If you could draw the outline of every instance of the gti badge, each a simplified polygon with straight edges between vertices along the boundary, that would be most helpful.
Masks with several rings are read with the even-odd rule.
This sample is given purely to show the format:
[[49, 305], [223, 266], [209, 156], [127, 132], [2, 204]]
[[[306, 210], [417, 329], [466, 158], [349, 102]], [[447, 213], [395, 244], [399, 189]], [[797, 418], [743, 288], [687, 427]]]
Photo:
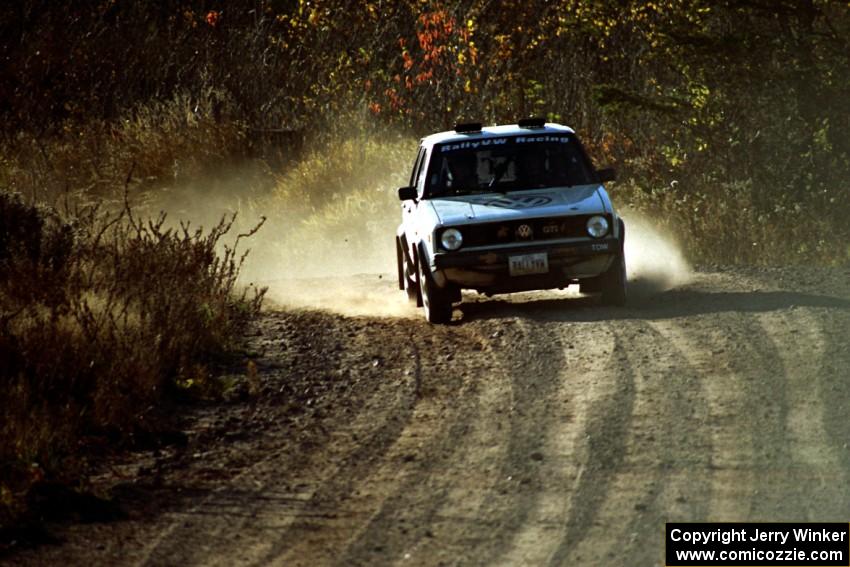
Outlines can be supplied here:
[[516, 235], [517, 239], [523, 240], [527, 240], [532, 237], [533, 233], [531, 226], [527, 224], [522, 224], [517, 227], [516, 231]]

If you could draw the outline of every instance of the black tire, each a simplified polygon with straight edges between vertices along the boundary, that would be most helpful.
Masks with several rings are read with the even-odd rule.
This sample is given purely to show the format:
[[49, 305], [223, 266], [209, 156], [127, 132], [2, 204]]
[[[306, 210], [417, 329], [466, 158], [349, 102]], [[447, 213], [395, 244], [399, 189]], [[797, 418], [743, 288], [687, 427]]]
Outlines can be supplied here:
[[620, 252], [610, 268], [602, 277], [602, 291], [601, 300], [603, 304], [608, 305], [621, 306], [625, 304], [627, 297], [627, 280], [624, 254]]
[[625, 304], [627, 299], [627, 276], [625, 260], [625, 225], [622, 219], [619, 219], [619, 251], [608, 271], [598, 278], [599, 289], [602, 293], [601, 298], [602, 303], [606, 305], [621, 306]]
[[396, 236], [395, 242], [396, 246], [397, 260], [397, 268], [398, 290], [405, 290], [405, 284], [404, 280], [405, 276], [404, 257], [404, 253], [400, 239]]
[[433, 324], [445, 324], [450, 322], [452, 318], [452, 310], [451, 291], [440, 289], [436, 284], [431, 276], [430, 272], [425, 266], [420, 257], [417, 261], [419, 286], [421, 291], [422, 305], [426, 320]]
[[598, 293], [598, 292], [602, 291], [602, 277], [600, 276], [598, 277], [590, 278], [579, 281], [579, 289], [581, 293], [588, 294]]
[[399, 260], [400, 262], [400, 286], [406, 293], [409, 301], [418, 307], [422, 306], [420, 287], [418, 281], [419, 278], [415, 261], [411, 264], [408, 260], [409, 256], [404, 249], [400, 241], [396, 240], [401, 255]]

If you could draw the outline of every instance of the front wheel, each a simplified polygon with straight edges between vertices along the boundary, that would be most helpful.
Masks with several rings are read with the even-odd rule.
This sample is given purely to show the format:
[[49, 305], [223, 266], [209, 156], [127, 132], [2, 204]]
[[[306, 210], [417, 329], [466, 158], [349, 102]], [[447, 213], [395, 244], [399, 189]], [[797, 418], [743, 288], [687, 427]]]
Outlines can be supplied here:
[[404, 254], [403, 246], [400, 239], [396, 237], [395, 241], [397, 257], [397, 267], [398, 289], [401, 290], [405, 290], [405, 285], [404, 281], [405, 277]]
[[621, 306], [625, 304], [627, 295], [627, 281], [625, 261], [625, 254], [621, 250], [608, 270], [600, 278], [600, 285], [602, 293], [601, 298], [602, 303], [608, 305]]
[[418, 281], [422, 299], [422, 305], [426, 319], [433, 324], [445, 324], [450, 322], [452, 317], [452, 305], [451, 296], [448, 290], [444, 290], [439, 288], [434, 281], [429, 271], [420, 257], [417, 263], [418, 267]]
[[419, 277], [417, 271], [416, 262], [408, 262], [409, 255], [403, 247], [401, 241], [397, 239], [397, 250], [399, 266], [399, 281], [400, 287], [405, 291], [409, 301], [418, 307], [422, 305], [420, 289], [418, 282]]

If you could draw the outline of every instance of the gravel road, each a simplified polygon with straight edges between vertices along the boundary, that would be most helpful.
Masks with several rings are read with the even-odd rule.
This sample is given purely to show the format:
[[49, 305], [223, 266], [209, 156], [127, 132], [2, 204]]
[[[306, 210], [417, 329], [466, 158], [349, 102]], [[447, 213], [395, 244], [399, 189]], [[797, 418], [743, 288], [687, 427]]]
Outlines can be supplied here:
[[[127, 519], [111, 523], [56, 526], [64, 543], [21, 552], [9, 558], [13, 564], [246, 565], [663, 565], [663, 524], [668, 521], [848, 521], [850, 514], [850, 269], [714, 269], [697, 272], [690, 283], [664, 292], [639, 294], [624, 308], [602, 308], [591, 298], [544, 292], [494, 299], [468, 297], [451, 326], [429, 326], [418, 314], [380, 317], [301, 310], [269, 310], [248, 336], [257, 371], [232, 377], [237, 386], [228, 400], [194, 408], [183, 420], [187, 443], [131, 455], [109, 467], [99, 480], [127, 511]], [[360, 276], [350, 286], [399, 295], [387, 277]]]

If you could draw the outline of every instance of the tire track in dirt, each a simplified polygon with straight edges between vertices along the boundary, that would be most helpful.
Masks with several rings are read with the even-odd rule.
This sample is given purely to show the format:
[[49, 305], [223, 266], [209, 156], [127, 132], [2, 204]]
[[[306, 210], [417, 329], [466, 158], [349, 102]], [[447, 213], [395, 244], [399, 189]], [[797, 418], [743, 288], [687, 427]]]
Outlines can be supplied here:
[[[303, 525], [343, 516], [347, 513], [329, 505], [322, 498], [321, 485], [344, 470], [347, 462], [358, 459], [362, 446], [350, 446], [348, 455], [335, 458], [326, 454], [316, 459], [308, 459], [298, 476], [303, 479], [310, 479], [317, 489], [304, 482], [293, 492], [288, 485], [278, 486], [273, 479], [280, 473], [280, 463], [273, 458], [260, 462], [232, 480], [243, 488], [237, 489], [225, 487], [217, 489], [192, 509], [175, 514], [171, 527], [152, 542], [153, 548], [139, 561], [139, 565], [156, 565], [169, 564], [185, 541], [197, 539], [199, 532], [204, 534], [205, 543], [195, 548], [190, 559], [191, 563], [206, 565], [231, 564], [233, 559], [221, 551], [238, 544], [243, 551], [239, 560], [247, 563], [257, 554], [269, 546], [273, 534], [292, 529], [293, 524]], [[393, 434], [390, 427], [384, 427], [365, 437], [373, 450], [386, 442], [387, 436]], [[345, 450], [337, 435], [335, 453], [340, 456]], [[362, 422], [353, 428], [362, 432], [368, 425]], [[238, 533], [238, 542], [232, 541], [232, 533]], [[328, 461], [341, 463], [329, 466]]]
[[521, 309], [508, 309], [507, 315], [521, 316], [516, 320], [517, 336], [507, 337], [510, 348], [494, 350], [494, 354], [499, 357], [510, 378], [513, 393], [512, 408], [507, 417], [508, 434], [504, 457], [495, 475], [497, 479], [490, 495], [478, 510], [479, 521], [474, 532], [463, 534], [467, 541], [486, 541], [487, 545], [469, 549], [456, 561], [461, 564], [490, 565], [503, 556], [510, 547], [513, 538], [536, 506], [540, 487], [545, 481], [541, 475], [541, 464], [545, 458], [544, 449], [545, 433], [555, 409], [554, 393], [558, 390], [560, 371], [563, 365], [564, 349], [556, 336], [551, 335], [539, 325], [524, 318]]
[[539, 481], [533, 506], [512, 537], [511, 546], [498, 560], [500, 565], [543, 565], [547, 563], [552, 552], [551, 541], [556, 541], [565, 524], [572, 502], [571, 498], [576, 484], [581, 480], [587, 453], [587, 429], [592, 406], [611, 394], [612, 380], [605, 373], [613, 358], [614, 336], [606, 326], [574, 324], [559, 322], [542, 322], [541, 337], [558, 337], [559, 345], [563, 352], [563, 364], [558, 371], [557, 388], [550, 396], [549, 423], [540, 433], [544, 440], [542, 448]]
[[704, 465], [704, 454], [710, 451], [710, 441], [698, 426], [703, 403], [703, 393], [698, 383], [689, 377], [689, 369], [683, 356], [664, 342], [648, 323], [638, 320], [612, 322], [617, 346], [616, 366], [608, 370], [617, 373], [632, 387], [632, 402], [627, 431], [623, 432], [622, 453], [616, 462], [608, 463], [607, 477], [600, 482], [596, 455], [589, 453], [585, 465], [591, 473], [586, 478], [587, 484], [577, 488], [571, 508], [576, 508], [577, 514], [571, 513], [566, 522], [566, 529], [547, 563], [553, 565], [584, 563], [637, 564], [652, 564], [659, 560], [655, 549], [645, 544], [657, 538], [658, 526], [671, 517], [704, 516], [711, 493], [708, 484], [689, 477], [693, 469]]
[[[466, 330], [450, 329], [425, 342], [430, 346], [423, 350], [422, 357], [432, 359], [422, 375], [420, 393], [416, 400], [412, 418], [392, 448], [355, 483], [341, 491], [331, 491], [342, 507], [352, 507], [345, 500], [358, 491], [367, 496], [358, 499], [358, 525], [338, 526], [319, 525], [314, 533], [307, 533], [291, 542], [286, 548], [278, 546], [265, 558], [268, 563], [291, 565], [296, 564], [304, 549], [321, 547], [324, 562], [349, 565], [366, 564], [402, 557], [416, 537], [423, 537], [434, 513], [455, 478], [448, 474], [447, 465], [469, 431], [468, 416], [478, 413], [479, 384], [469, 378], [469, 368], [465, 366], [471, 350], [481, 349], [480, 342]], [[445, 471], [435, 478], [434, 469]], [[448, 345], [459, 348], [448, 351]]]
[[[483, 344], [490, 344], [485, 353], [495, 364], [494, 371], [483, 373], [478, 380], [478, 401], [474, 412], [467, 412], [464, 431], [453, 439], [453, 445], [442, 466], [444, 478], [435, 483], [432, 478], [409, 487], [411, 491], [423, 492], [418, 499], [429, 503], [422, 507], [410, 502], [404, 504], [403, 515], [412, 515], [413, 522], [420, 521], [419, 532], [396, 562], [416, 565], [457, 563], [469, 550], [469, 542], [486, 538], [492, 524], [478, 516], [478, 511], [487, 499], [493, 498], [497, 493], [495, 486], [499, 480], [495, 472], [504, 460], [508, 441], [509, 429], [501, 426], [505, 415], [509, 415], [514, 404], [512, 384], [498, 357], [492, 356], [494, 349], [499, 350], [505, 343], [517, 341], [512, 319], [498, 324], [474, 325], [469, 327]], [[434, 491], [443, 495], [434, 499]]]
[[[274, 538], [271, 534], [288, 533], [294, 524], [325, 518], [339, 513], [330, 508], [322, 488], [344, 469], [349, 476], [348, 465], [376, 458], [389, 448], [399, 434], [411, 411], [419, 380], [419, 362], [414, 351], [414, 370], [404, 389], [389, 381], [380, 382], [350, 424], [338, 424], [338, 428], [328, 434], [335, 441], [326, 443], [328, 451], [309, 451], [300, 463], [287, 462], [288, 476], [302, 479], [299, 491], [293, 493], [282, 474], [280, 456], [272, 454], [245, 469], [187, 511], [180, 512], [162, 532], [157, 535], [143, 553], [137, 565], [157, 565], [170, 564], [174, 557], [182, 557], [196, 564], [232, 564], [231, 549], [235, 546], [243, 550], [241, 561], [247, 563], [258, 557], [273, 544]], [[183, 548], [186, 542], [197, 538], [199, 532], [205, 533], [205, 543], [186, 558]], [[359, 353], [367, 349], [356, 340], [351, 349]], [[229, 508], [226, 494], [238, 486]], [[238, 534], [238, 541], [233, 541], [233, 534]]]
[[794, 474], [792, 455], [787, 425], [789, 412], [788, 385], [789, 377], [780, 354], [781, 346], [776, 344], [760, 322], [756, 314], [739, 314], [732, 318], [737, 321], [734, 336], [744, 344], [740, 354], [735, 353], [732, 358], [733, 367], [745, 381], [743, 391], [746, 398], [749, 417], [747, 423], [752, 430], [753, 448], [753, 458], [751, 464], [759, 473], [748, 517], [749, 521], [775, 521], [779, 518], [793, 519], [797, 513], [797, 503], [790, 503], [783, 493], [788, 487], [788, 476]]
[[823, 324], [826, 345], [821, 363], [814, 368], [820, 387], [818, 392], [823, 411], [823, 428], [827, 443], [831, 448], [844, 477], [843, 482], [833, 483], [827, 478], [821, 487], [825, 493], [821, 500], [826, 500], [830, 503], [825, 507], [825, 520], [846, 521], [850, 514], [850, 467], [850, 383], [850, 319], [850, 308], [844, 307], [841, 311], [834, 309], [828, 311], [823, 309], [812, 310]]
[[743, 313], [718, 313], [704, 316], [700, 323], [675, 328], [659, 324], [657, 328], [686, 355], [704, 378], [709, 404], [708, 422], [712, 432], [713, 451], [710, 466], [714, 497], [708, 521], [738, 521], [777, 520], [775, 514], [782, 505], [781, 491], [776, 491], [777, 479], [786, 472], [790, 453], [785, 425], [788, 413], [786, 386], [788, 378], [782, 365], [779, 350], [752, 314]]
[[[518, 323], [508, 332], [491, 323], [483, 326], [483, 334], [504, 333], [493, 343], [488, 355], [495, 357], [499, 375], [511, 378], [500, 389], [512, 404], [507, 410], [509, 425], [507, 439], [500, 435], [502, 444], [485, 458], [476, 444], [480, 436], [469, 435], [470, 430], [478, 430], [482, 436], [487, 437], [487, 427], [493, 427], [494, 422], [484, 422], [482, 427], [474, 424], [488, 417], [496, 418], [496, 425], [504, 418], [494, 414], [491, 408], [483, 410], [478, 406], [471, 412], [458, 412], [457, 421], [436, 444], [437, 451], [429, 452], [433, 455], [430, 470], [423, 471], [424, 475], [412, 477], [392, 499], [386, 501], [384, 508], [337, 564], [344, 565], [355, 563], [380, 541], [386, 541], [386, 529], [392, 518], [401, 514], [414, 516], [420, 528], [429, 534], [425, 538], [434, 540], [433, 544], [419, 539], [422, 555], [420, 559], [428, 563], [435, 563], [438, 556], [451, 557], [447, 550], [453, 549], [453, 553], [462, 554], [467, 550], [469, 541], [476, 541], [483, 537], [492, 538], [493, 524], [489, 519], [465, 515], [458, 508], [469, 508], [475, 502], [493, 498], [502, 499], [511, 492], [505, 469], [512, 469], [512, 465], [506, 465], [513, 457], [511, 452], [514, 416], [525, 412], [523, 401], [528, 384], [518, 385], [501, 349], [504, 344], [530, 344], [527, 340], [527, 329]], [[469, 474], [469, 467], [482, 458], [489, 460], [497, 472], [484, 475], [484, 484], [476, 488], [470, 500], [470, 492], [456, 491], [452, 494], [453, 479], [458, 475], [465, 476]], [[402, 549], [397, 541], [390, 541], [393, 553], [388, 554], [398, 560], [409, 559], [413, 561], [415, 548]], [[486, 381], [485, 390], [493, 387], [491, 375], [481, 379]], [[441, 471], [439, 476], [432, 475], [434, 470]], [[465, 499], [460, 501], [452, 500], [452, 496]]]
[[[621, 372], [614, 362], [614, 353], [622, 354], [624, 346], [619, 333], [615, 331], [612, 349], [607, 359], [606, 370], [603, 374], [610, 384], [607, 395], [591, 404], [587, 425], [587, 453], [581, 476], [577, 481], [565, 527], [565, 534], [558, 544], [549, 561], [551, 565], [567, 565], [573, 551], [587, 536], [597, 521], [598, 515], [615, 479], [616, 470], [621, 466], [625, 457], [627, 442], [634, 410], [636, 387], [632, 373], [628, 370]], [[587, 559], [575, 554], [575, 560], [581, 562]]]
[[[427, 337], [409, 341], [415, 350], [417, 361], [417, 392], [408, 401], [403, 412], [403, 419], [396, 420], [393, 438], [379, 454], [355, 455], [346, 462], [348, 466], [326, 481], [317, 494], [318, 501], [332, 503], [334, 508], [345, 510], [347, 514], [336, 517], [295, 523], [286, 531], [276, 536], [273, 544], [255, 565], [294, 565], [307, 564], [301, 560], [306, 549], [311, 551], [309, 563], [319, 560], [328, 564], [333, 562], [345, 549], [350, 539], [370, 523], [370, 519], [380, 512], [409, 475], [419, 467], [423, 457], [431, 452], [432, 437], [452, 425], [460, 409], [444, 405], [439, 389], [452, 387], [456, 396], [463, 401], [472, 398], [474, 382], [451, 379], [450, 384], [440, 380], [449, 361], [445, 360], [444, 345], [463, 341], [455, 335], [464, 334], [453, 329], [432, 328], [417, 321], [414, 328], [431, 330]], [[370, 444], [367, 440], [362, 446], [366, 450]], [[373, 551], [384, 552], [383, 548]]]
[[636, 425], [629, 451], [629, 463], [636, 473], [651, 471], [651, 479], [643, 498], [624, 513], [632, 515], [617, 539], [612, 541], [613, 562], [651, 565], [659, 560], [656, 547], [646, 542], [660, 542], [658, 527], [669, 521], [704, 521], [707, 516], [713, 489], [703, 472], [707, 468], [712, 450], [710, 433], [705, 429], [707, 407], [705, 390], [700, 379], [684, 354], [666, 341], [651, 322], [642, 324], [630, 337], [627, 355], [636, 374], [635, 382], [640, 386], [638, 407], [641, 415], [635, 418]]
[[708, 408], [706, 426], [710, 429], [712, 450], [709, 466], [712, 498], [707, 521], [741, 521], [748, 516], [748, 504], [755, 484], [754, 471], [740, 466], [750, 458], [752, 431], [737, 431], [733, 424], [737, 417], [745, 412], [745, 404], [737, 393], [738, 377], [731, 368], [728, 361], [714, 358], [720, 353], [720, 346], [713, 350], [703, 346], [717, 344], [714, 340], [722, 340], [722, 335], [717, 337], [693, 337], [693, 332], [686, 332], [687, 327], [673, 325], [666, 322], [656, 322], [654, 326], [678, 351], [684, 353], [699, 377], [704, 383]]
[[822, 325], [807, 308], [764, 313], [758, 315], [763, 329], [779, 347], [778, 352], [787, 375], [788, 409], [786, 424], [792, 470], [790, 471], [801, 485], [807, 487], [807, 497], [796, 503], [795, 515], [801, 521], [824, 521], [824, 518], [839, 518], [846, 510], [846, 504], [832, 496], [832, 488], [847, 484], [847, 470], [841, 468], [840, 456], [827, 433], [826, 406], [823, 402], [825, 386], [829, 383], [818, 370], [824, 366], [828, 343]]
[[748, 414], [747, 402], [739, 396], [738, 389], [740, 377], [731, 366], [728, 359], [718, 358], [724, 348], [720, 346], [707, 347], [703, 345], [723, 345], [723, 332], [717, 331], [706, 336], [704, 332], [696, 335], [686, 327], [656, 322], [655, 327], [664, 337], [686, 356], [704, 383], [708, 405], [707, 426], [711, 432], [712, 453], [709, 465], [712, 499], [707, 521], [742, 521], [749, 516], [749, 504], [754, 490], [756, 472], [745, 464], [750, 460], [753, 430], [737, 430], [736, 421], [739, 416]]

